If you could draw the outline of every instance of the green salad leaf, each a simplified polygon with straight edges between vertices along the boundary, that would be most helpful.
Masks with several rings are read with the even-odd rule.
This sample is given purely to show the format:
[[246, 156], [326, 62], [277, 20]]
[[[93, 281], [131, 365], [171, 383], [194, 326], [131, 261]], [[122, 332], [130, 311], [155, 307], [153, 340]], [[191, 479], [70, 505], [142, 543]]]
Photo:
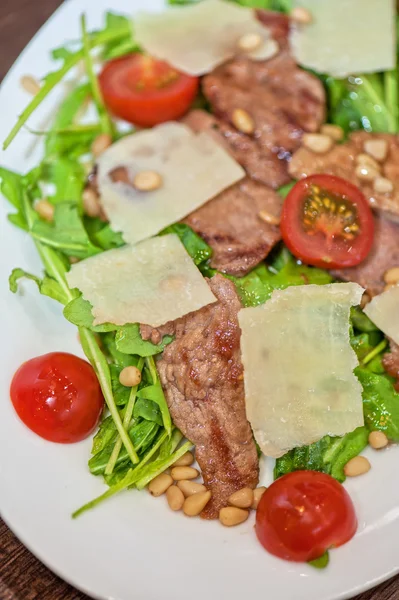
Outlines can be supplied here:
[[159, 235], [163, 235], [173, 233], [177, 235], [184, 246], [186, 250], [193, 260], [196, 266], [199, 266], [208, 261], [212, 255], [212, 250], [208, 244], [186, 224], [178, 223], [165, 228]]
[[327, 567], [329, 563], [329, 553], [327, 550], [322, 556], [318, 558], [308, 562], [309, 565], [315, 568], [319, 569], [323, 569]]
[[136, 354], [143, 357], [149, 357], [162, 352], [165, 346], [172, 341], [173, 337], [166, 335], [159, 345], [155, 345], [148, 341], [143, 340], [140, 333], [140, 326], [137, 324], [128, 324], [123, 326], [118, 327], [115, 340], [117, 349], [122, 353], [131, 354]]
[[88, 301], [84, 300], [82, 296], [80, 295], [68, 303], [63, 312], [66, 319], [78, 327], [84, 327], [96, 333], [102, 333], [116, 330], [118, 326], [108, 323], [100, 325], [94, 326], [93, 323], [92, 306]]
[[68, 301], [68, 298], [64, 290], [57, 281], [45, 275], [42, 279], [19, 268], [15, 268], [12, 272], [9, 278], [9, 286], [11, 292], [16, 293], [18, 289], [18, 283], [21, 278], [30, 279], [36, 283], [41, 294], [49, 297], [65, 305]]
[[52, 184], [55, 188], [55, 193], [47, 198], [54, 204], [64, 202], [71, 202], [79, 206], [85, 181], [85, 172], [82, 165], [75, 160], [58, 155], [51, 159], [44, 159], [41, 167], [40, 178], [43, 182]]
[[357, 367], [354, 371], [363, 387], [363, 402], [365, 421], [367, 427], [371, 430], [379, 430], [384, 432], [390, 441], [399, 442], [399, 394], [395, 390], [393, 386], [393, 379], [386, 374], [377, 374], [364, 367]]

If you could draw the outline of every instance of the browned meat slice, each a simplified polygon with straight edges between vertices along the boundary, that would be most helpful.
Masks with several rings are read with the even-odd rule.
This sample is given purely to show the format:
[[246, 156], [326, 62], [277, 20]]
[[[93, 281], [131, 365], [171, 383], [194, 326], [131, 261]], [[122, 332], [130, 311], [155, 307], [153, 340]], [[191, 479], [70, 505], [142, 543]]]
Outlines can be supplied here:
[[289, 153], [297, 149], [304, 131], [314, 132], [318, 130], [325, 118], [325, 94], [321, 82], [315, 77], [299, 68], [288, 52], [283, 50], [272, 59], [265, 61], [253, 61], [244, 57], [238, 57], [219, 67], [203, 78], [203, 90], [212, 107], [215, 114], [229, 123], [233, 123], [233, 114], [236, 109], [243, 109], [252, 117], [255, 127], [252, 135], [260, 150], [266, 153], [273, 152], [281, 159], [289, 159]]
[[278, 155], [267, 148], [260, 147], [255, 138], [240, 132], [228, 123], [202, 110], [193, 110], [183, 120], [191, 129], [197, 132], [205, 131], [213, 137], [215, 141], [225, 148], [239, 164], [241, 164], [249, 176], [255, 180], [276, 189], [289, 182], [290, 178], [287, 171], [287, 165], [285, 160], [281, 160]]
[[395, 389], [399, 392], [399, 346], [394, 342], [390, 339], [390, 352], [385, 354], [382, 360], [383, 365], [388, 374], [396, 379]]
[[233, 283], [218, 274], [208, 282], [218, 302], [176, 321], [176, 338], [164, 351], [162, 357], [157, 363], [160, 377], [173, 421], [186, 437], [196, 445], [196, 455], [206, 486], [212, 490], [212, 499], [201, 515], [205, 518], [217, 518], [220, 508], [226, 506], [228, 497], [234, 492], [244, 487], [256, 487], [258, 480], [258, 459], [255, 445], [245, 411], [243, 368], [240, 361], [240, 332], [237, 316], [241, 306]]
[[281, 238], [279, 223], [282, 201], [281, 197], [271, 189], [246, 178], [223, 192], [203, 206], [185, 218], [184, 222], [200, 235], [211, 247], [213, 251], [211, 266], [225, 273], [241, 276], [248, 272], [267, 256], [271, 249]]
[[[399, 216], [399, 137], [393, 134], [375, 134], [364, 132], [351, 133], [348, 140], [345, 144], [336, 145], [328, 152], [324, 154], [317, 154], [302, 146], [293, 156], [289, 166], [289, 173], [296, 179], [317, 173], [325, 173], [335, 175], [351, 181], [361, 189], [373, 208], [386, 212], [391, 217]], [[355, 174], [359, 155], [365, 153], [364, 143], [373, 140], [381, 140], [387, 143], [387, 155], [380, 165], [381, 176], [388, 179], [393, 185], [392, 192], [381, 193], [374, 190], [374, 181], [366, 181]]]
[[169, 335], [173, 335], [174, 333], [175, 326], [174, 322], [169, 322], [157, 328], [153, 328], [152, 326], [143, 324], [140, 325], [140, 332], [142, 339], [146, 341], [150, 340], [153, 344], [157, 345], [160, 344], [164, 336]]
[[371, 296], [381, 293], [383, 291], [385, 284], [383, 277], [385, 272], [390, 268], [399, 266], [399, 225], [387, 219], [377, 216], [375, 219], [375, 235], [373, 248], [369, 256], [359, 266], [339, 270], [335, 270], [331, 273], [336, 277], [345, 281], [351, 281], [356, 282], [363, 286]]
[[272, 36], [279, 44], [282, 49], [288, 45], [288, 39], [290, 24], [289, 17], [283, 13], [259, 9], [256, 13], [258, 20], [268, 27]]

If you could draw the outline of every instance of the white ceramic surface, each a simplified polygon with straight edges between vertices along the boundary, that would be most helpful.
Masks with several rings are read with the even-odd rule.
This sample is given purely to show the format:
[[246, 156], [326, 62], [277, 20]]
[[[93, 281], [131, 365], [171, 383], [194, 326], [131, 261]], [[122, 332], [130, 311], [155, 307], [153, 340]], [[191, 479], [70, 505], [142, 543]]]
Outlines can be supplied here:
[[[244, 597], [266, 597], [272, 600], [330, 600], [349, 597], [389, 577], [399, 570], [399, 506], [398, 447], [380, 453], [367, 451], [373, 467], [369, 474], [348, 482], [347, 487], [355, 503], [359, 520], [359, 530], [354, 540], [332, 553], [329, 569], [321, 573], [307, 566], [280, 561], [262, 550], [253, 532], [253, 518], [244, 525], [231, 530], [199, 519], [189, 519], [169, 511], [164, 498], [155, 499], [145, 492], [128, 491], [74, 521], [69, 517], [72, 511], [105, 489], [101, 481], [90, 475], [86, 465], [91, 442], [68, 446], [47, 443], [28, 431], [14, 414], [8, 395], [9, 380], [22, 361], [42, 353], [60, 350], [81, 353], [74, 328], [62, 318], [60, 306], [39, 295], [33, 283], [23, 283], [23, 291], [14, 297], [8, 290], [7, 275], [16, 265], [38, 273], [40, 265], [33, 243], [21, 232], [9, 225], [5, 217], [9, 207], [1, 200], [0, 316], [2, 333], [0, 387], [3, 393], [0, 403], [0, 508], [4, 519], [24, 543], [51, 569], [77, 587], [96, 598], [122, 600], [202, 600], [202, 598], [240, 600]], [[19, 85], [19, 78], [25, 74], [43, 75], [53, 67], [47, 52], [62, 43], [65, 37], [79, 38], [79, 13], [87, 11], [90, 28], [99, 27], [104, 9], [111, 8], [125, 12], [140, 8], [159, 8], [163, 0], [69, 0], [42, 29], [18, 60], [0, 88], [0, 139], [4, 138], [29, 99]], [[33, 137], [23, 130], [6, 153], [0, 153], [0, 163], [22, 172], [34, 165], [41, 150], [32, 146]], [[63, 93], [56, 91], [29, 123], [33, 127], [43, 127], [48, 113]], [[265, 472], [265, 481], [271, 478]]]

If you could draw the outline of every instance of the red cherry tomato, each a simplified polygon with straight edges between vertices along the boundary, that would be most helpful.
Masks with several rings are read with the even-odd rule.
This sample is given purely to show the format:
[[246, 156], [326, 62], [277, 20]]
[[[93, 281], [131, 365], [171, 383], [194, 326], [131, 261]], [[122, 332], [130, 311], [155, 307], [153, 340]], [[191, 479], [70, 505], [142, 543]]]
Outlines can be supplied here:
[[288, 194], [283, 206], [281, 221], [281, 229], [283, 240], [291, 252], [305, 263], [323, 268], [339, 268], [355, 266], [366, 258], [372, 247], [374, 231], [374, 221], [371, 209], [365, 197], [359, 189], [344, 179], [329, 175], [312, 175], [297, 182]]
[[36, 357], [22, 364], [13, 377], [10, 390], [11, 399], [17, 413], [26, 426], [34, 432], [49, 441], [61, 443], [69, 443], [81, 441], [93, 432], [99, 421], [104, 405], [101, 389], [94, 371], [89, 363], [71, 354], [56, 352]]
[[328, 548], [340, 546], [352, 538], [357, 528], [357, 521], [352, 501], [343, 486], [328, 475], [314, 471], [296, 471], [277, 479], [264, 493], [258, 506], [256, 518], [256, 533], [259, 540], [266, 550], [279, 557], [287, 560], [305, 562], [321, 557]]
[[199, 86], [199, 78], [187, 75], [173, 68], [165, 62], [140, 54], [133, 54], [113, 60], [106, 64], [99, 77], [99, 81], [104, 100], [109, 109], [118, 117], [141, 127], [150, 127], [163, 122], [179, 119], [186, 113], [197, 94]]

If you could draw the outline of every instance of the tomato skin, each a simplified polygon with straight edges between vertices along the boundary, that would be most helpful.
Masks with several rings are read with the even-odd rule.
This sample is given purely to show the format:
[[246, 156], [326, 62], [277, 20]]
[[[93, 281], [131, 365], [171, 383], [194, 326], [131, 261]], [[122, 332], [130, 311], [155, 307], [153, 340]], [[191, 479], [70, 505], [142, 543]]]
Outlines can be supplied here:
[[[370, 207], [362, 192], [355, 186], [347, 181], [338, 177], [324, 174], [316, 174], [300, 180], [296, 183], [287, 196], [284, 203], [281, 218], [281, 232], [285, 244], [294, 255], [307, 264], [326, 269], [341, 268], [356, 266], [366, 258], [372, 248], [374, 233], [374, 218]], [[316, 235], [310, 235], [304, 229], [302, 212], [305, 200], [311, 195], [314, 185], [341, 198], [354, 207], [357, 214], [357, 225], [359, 229], [353, 240], [345, 240], [336, 234], [327, 239], [316, 226]]]
[[105, 103], [113, 114], [140, 127], [150, 127], [164, 122], [181, 118], [187, 111], [198, 93], [199, 85], [199, 78], [190, 76], [178, 71], [164, 62], [139, 54], [133, 54], [109, 61], [103, 69], [99, 77], [99, 83]]
[[71, 354], [58, 352], [43, 355], [29, 360], [21, 365], [14, 375], [10, 389], [11, 400], [18, 415], [25, 425], [38, 435], [47, 440], [60, 443], [71, 443], [81, 441], [91, 434], [98, 424], [104, 405], [101, 389], [94, 371], [89, 363]]
[[275, 481], [264, 493], [258, 506], [256, 518], [256, 533], [259, 540], [266, 550], [276, 556], [290, 561], [305, 562], [321, 557], [328, 548], [341, 546], [353, 537], [357, 528], [357, 521], [353, 504], [349, 495], [340, 483], [328, 475], [314, 471], [296, 471], [283, 476]]

